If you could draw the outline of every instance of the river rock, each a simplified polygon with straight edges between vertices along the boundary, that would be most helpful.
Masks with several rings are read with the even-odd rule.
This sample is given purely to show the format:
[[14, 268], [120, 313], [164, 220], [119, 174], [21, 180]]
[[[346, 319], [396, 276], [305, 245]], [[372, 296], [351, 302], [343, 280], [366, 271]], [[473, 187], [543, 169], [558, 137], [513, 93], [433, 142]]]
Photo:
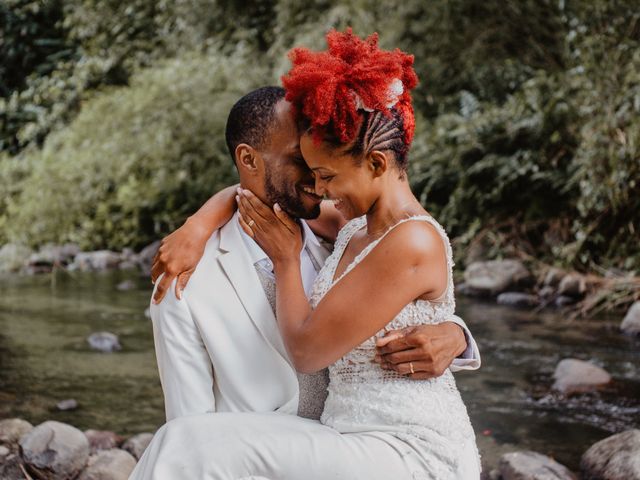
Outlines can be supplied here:
[[15, 272], [20, 270], [25, 267], [32, 252], [28, 247], [18, 244], [5, 244], [0, 249], [0, 272]]
[[554, 389], [568, 395], [578, 393], [593, 391], [605, 386], [611, 382], [611, 375], [603, 369], [589, 362], [576, 359], [564, 359], [558, 363], [553, 376], [555, 381], [552, 387]]
[[69, 411], [74, 410], [78, 408], [78, 402], [74, 399], [66, 399], [61, 401], [56, 404], [56, 408], [61, 411]]
[[127, 480], [135, 467], [136, 463], [136, 459], [129, 453], [123, 450], [117, 449], [110, 449], [101, 451], [90, 457], [87, 467], [78, 478], [78, 480]]
[[581, 275], [574, 273], [567, 275], [563, 277], [559, 284], [558, 289], [558, 294], [564, 296], [575, 298], [579, 298], [583, 297], [586, 291], [586, 283], [585, 278]]
[[496, 295], [509, 290], [527, 286], [531, 284], [533, 280], [531, 273], [527, 269], [519, 260], [495, 260], [493, 261], [475, 262], [469, 265], [464, 274], [466, 286], [479, 294], [488, 295]]
[[33, 428], [32, 424], [22, 419], [16, 418], [0, 420], [0, 445], [6, 446], [11, 450], [17, 450], [18, 444], [21, 437], [30, 432]]
[[18, 453], [12, 453], [3, 458], [0, 458], [0, 479], [5, 480], [24, 480], [27, 478], [24, 473], [24, 462]]
[[72, 262], [75, 256], [80, 253], [80, 249], [78, 245], [72, 243], [68, 243], [63, 245], [57, 245], [48, 243], [42, 246], [39, 251], [31, 255], [29, 259], [29, 265], [44, 265], [53, 266], [54, 264], [65, 265]]
[[566, 276], [566, 272], [560, 269], [551, 267], [547, 272], [544, 279], [543, 284], [545, 286], [553, 287], [557, 287], [565, 276]]
[[1, 464], [4, 460], [11, 452], [6, 446], [0, 446], [0, 462]]
[[556, 307], [561, 308], [566, 306], [575, 304], [577, 300], [576, 298], [564, 295], [560, 295], [555, 299], [554, 304]]
[[107, 250], [99, 250], [101, 251], [85, 252], [81, 252], [77, 254], [73, 262], [70, 266], [70, 270], [93, 271], [100, 271], [118, 268], [119, 265], [122, 259], [119, 253]]
[[121, 350], [121, 345], [120, 345], [118, 336], [110, 332], [93, 332], [87, 339], [88, 344], [89, 343], [90, 347], [96, 350], [106, 353], [110, 353], [117, 350]]
[[510, 306], [520, 308], [529, 308], [537, 306], [539, 303], [539, 298], [535, 295], [519, 292], [505, 292], [498, 295], [497, 300], [498, 304]]
[[140, 433], [128, 439], [122, 446], [121, 448], [131, 453], [138, 461], [142, 455], [154, 436], [150, 433]]
[[134, 281], [130, 280], [125, 280], [121, 282], [116, 286], [116, 289], [122, 291], [126, 291], [131, 290], [136, 288], [136, 285]]
[[499, 461], [499, 469], [502, 480], [576, 480], [577, 477], [563, 465], [549, 457], [532, 451], [524, 451], [503, 454]]
[[90, 429], [85, 431], [84, 433], [89, 442], [91, 454], [94, 454], [99, 451], [112, 449], [118, 447], [122, 441], [122, 437], [111, 431], [103, 431]]
[[627, 334], [636, 335], [640, 335], [640, 301], [636, 301], [630, 308], [626, 314], [621, 324], [621, 330]]
[[47, 421], [37, 426], [20, 440], [20, 447], [24, 461], [30, 471], [40, 479], [47, 480], [74, 478], [86, 465], [89, 455], [89, 442], [81, 431], [69, 425], [55, 421]]
[[543, 286], [538, 292], [538, 296], [546, 301], [550, 301], [555, 295], [555, 290], [553, 287], [549, 286]]
[[584, 480], [640, 480], [640, 430], [633, 429], [609, 437], [591, 446], [582, 456], [580, 466]]
[[137, 261], [141, 268], [145, 272], [150, 273], [153, 260], [160, 247], [161, 241], [155, 241], [142, 249], [137, 255]]

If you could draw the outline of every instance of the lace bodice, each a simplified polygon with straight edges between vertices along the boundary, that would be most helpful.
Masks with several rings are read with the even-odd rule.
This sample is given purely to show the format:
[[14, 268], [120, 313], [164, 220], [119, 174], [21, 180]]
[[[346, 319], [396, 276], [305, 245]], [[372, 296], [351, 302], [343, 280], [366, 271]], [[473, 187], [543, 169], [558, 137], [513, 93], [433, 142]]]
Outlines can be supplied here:
[[456, 461], [455, 452], [460, 444], [473, 440], [474, 436], [465, 407], [457, 390], [453, 376], [448, 369], [440, 378], [418, 381], [409, 379], [392, 371], [383, 370], [371, 360], [375, 354], [375, 339], [389, 329], [397, 329], [420, 324], [435, 324], [445, 321], [454, 313], [455, 305], [452, 270], [453, 264], [451, 247], [445, 231], [431, 216], [412, 216], [401, 221], [361, 251], [339, 277], [333, 280], [339, 262], [352, 236], [366, 225], [366, 217], [356, 218], [345, 225], [338, 235], [332, 255], [327, 259], [316, 280], [310, 301], [312, 308], [316, 307], [329, 290], [362, 261], [395, 226], [408, 221], [423, 221], [432, 225], [438, 232], [445, 243], [448, 269], [448, 287], [438, 302], [418, 300], [407, 305], [379, 332], [355, 348], [329, 367], [330, 381], [321, 422], [342, 432], [368, 431], [372, 429], [396, 431], [398, 436], [407, 435], [427, 440], [442, 461], [434, 464], [433, 478], [444, 479], [455, 469]]

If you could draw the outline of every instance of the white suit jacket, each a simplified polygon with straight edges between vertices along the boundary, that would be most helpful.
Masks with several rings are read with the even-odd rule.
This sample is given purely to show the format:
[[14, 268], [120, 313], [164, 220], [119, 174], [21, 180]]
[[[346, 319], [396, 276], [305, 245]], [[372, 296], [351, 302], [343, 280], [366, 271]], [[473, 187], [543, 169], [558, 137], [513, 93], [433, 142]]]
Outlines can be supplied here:
[[[223, 227], [214, 233], [207, 243], [202, 257], [183, 292], [182, 300], [177, 300], [171, 289], [160, 304], [150, 306], [158, 367], [164, 395], [167, 421], [180, 416], [209, 412], [263, 412], [278, 411], [296, 414], [298, 401], [298, 381], [296, 373], [290, 362], [272, 310], [257, 274], [235, 217]], [[451, 319], [465, 330], [469, 347], [463, 359], [456, 360], [459, 366], [452, 365], [452, 370], [478, 368], [480, 363], [479, 352], [472, 336], [461, 319], [455, 317]], [[329, 252], [319, 244], [307, 242], [309, 252], [321, 266]]]

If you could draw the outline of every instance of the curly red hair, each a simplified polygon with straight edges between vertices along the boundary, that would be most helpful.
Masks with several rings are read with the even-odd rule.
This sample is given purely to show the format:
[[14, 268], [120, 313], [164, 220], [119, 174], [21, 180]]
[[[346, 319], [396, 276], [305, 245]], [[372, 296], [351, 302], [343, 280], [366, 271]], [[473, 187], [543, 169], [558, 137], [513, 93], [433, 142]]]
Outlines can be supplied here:
[[390, 85], [396, 78], [402, 82], [403, 91], [394, 107], [402, 118], [405, 145], [409, 146], [413, 138], [415, 122], [410, 92], [419, 82], [413, 67], [414, 57], [397, 49], [391, 51], [381, 50], [378, 45], [378, 34], [374, 33], [364, 40], [355, 35], [349, 27], [345, 32], [331, 31], [326, 35], [327, 51], [315, 52], [305, 48], [295, 48], [290, 51], [289, 57], [293, 65], [288, 74], [281, 78], [286, 92], [286, 99], [292, 103], [296, 113], [303, 116], [310, 124], [316, 139], [320, 140], [330, 134], [344, 144], [355, 140], [361, 120], [355, 93], [366, 107], [391, 115], [387, 105]]

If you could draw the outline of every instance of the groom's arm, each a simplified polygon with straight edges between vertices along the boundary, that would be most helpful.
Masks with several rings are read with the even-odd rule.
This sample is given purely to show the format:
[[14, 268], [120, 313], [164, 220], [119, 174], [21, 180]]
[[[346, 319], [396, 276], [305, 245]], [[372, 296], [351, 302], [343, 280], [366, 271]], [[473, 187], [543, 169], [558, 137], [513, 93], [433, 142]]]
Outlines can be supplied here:
[[384, 369], [390, 369], [414, 379], [425, 379], [441, 376], [448, 367], [453, 371], [464, 370], [474, 370], [480, 367], [481, 362], [478, 348], [475, 341], [463, 320], [454, 315], [449, 321], [438, 324], [419, 325], [389, 332], [386, 336], [377, 340], [378, 354], [375, 359]]
[[173, 295], [169, 295], [159, 304], [152, 303], [150, 307], [157, 361], [164, 396], [166, 417], [167, 421], [182, 416], [215, 411], [215, 400], [213, 390], [213, 370], [210, 358], [204, 345], [199, 330], [190, 313], [187, 299], [179, 300]]

